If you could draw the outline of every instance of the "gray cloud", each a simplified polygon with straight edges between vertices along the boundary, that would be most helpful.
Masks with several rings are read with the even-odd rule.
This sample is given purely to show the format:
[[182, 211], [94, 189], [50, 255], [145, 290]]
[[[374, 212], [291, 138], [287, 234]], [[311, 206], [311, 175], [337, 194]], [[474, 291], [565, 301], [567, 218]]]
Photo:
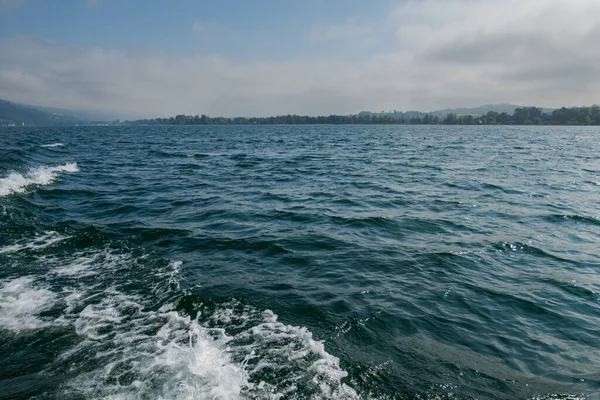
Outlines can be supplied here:
[[[485, 15], [484, 22], [466, 22], [462, 30], [452, 26], [452, 30], [442, 27], [443, 37], [439, 36], [437, 42], [430, 45], [419, 55], [419, 63], [427, 64], [436, 63], [461, 70], [462, 74], [468, 73], [479, 74], [483, 87], [497, 89], [496, 93], [503, 91], [515, 101], [527, 104], [539, 104], [552, 106], [589, 104], [599, 102], [596, 94], [600, 83], [600, 48], [597, 44], [600, 36], [600, 3], [593, 1], [582, 0], [575, 2], [549, 0], [518, 4], [512, 1], [481, 3], [469, 15]], [[494, 14], [483, 12], [493, 3], [495, 11], [501, 16], [494, 18]]]
[[[28, 38], [12, 38], [0, 40], [0, 53], [7, 55], [0, 60], [0, 97], [46, 105], [76, 108], [83, 106], [106, 111], [126, 111], [133, 115], [165, 115], [182, 112], [234, 115], [266, 115], [272, 113], [307, 112], [351, 112], [347, 96], [363, 84], [347, 85], [358, 77], [352, 65], [333, 61], [253, 62], [236, 62], [217, 56], [175, 56], [162, 53], [129, 53], [99, 49], [86, 49]], [[316, 90], [330, 92], [331, 103], [322, 103], [325, 96], [313, 94]], [[356, 93], [350, 97], [356, 99]]]
[[[361, 36], [361, 44], [389, 40], [390, 32], [394, 32], [394, 44], [384, 52], [350, 60], [334, 53], [325, 58], [307, 56], [286, 61], [239, 61], [216, 55], [177, 55], [160, 52], [141, 52], [77, 47], [29, 37], [0, 38], [0, 97], [18, 101], [58, 107], [94, 109], [125, 114], [133, 117], [174, 115], [178, 113], [220, 115], [265, 115], [295, 113], [312, 114], [349, 113], [365, 110], [416, 109], [429, 110], [454, 106], [469, 106], [492, 102], [509, 102], [547, 106], [577, 105], [597, 103], [600, 86], [600, 23], [600, 3], [595, 0], [475, 0], [425, 0], [399, 3], [382, 21], [364, 21], [354, 18], [337, 27], [310, 29], [307, 35], [310, 41], [316, 40], [353, 43]], [[211, 24], [197, 23], [193, 30], [201, 38], [219, 27]]]
[[527, 59], [554, 54], [561, 52], [561, 47], [557, 44], [545, 40], [542, 35], [532, 34], [521, 34], [514, 32], [503, 32], [471, 37], [460, 38], [454, 41], [434, 46], [423, 54], [425, 60], [436, 62], [448, 62], [466, 65], [479, 64], [493, 64], [504, 63]]

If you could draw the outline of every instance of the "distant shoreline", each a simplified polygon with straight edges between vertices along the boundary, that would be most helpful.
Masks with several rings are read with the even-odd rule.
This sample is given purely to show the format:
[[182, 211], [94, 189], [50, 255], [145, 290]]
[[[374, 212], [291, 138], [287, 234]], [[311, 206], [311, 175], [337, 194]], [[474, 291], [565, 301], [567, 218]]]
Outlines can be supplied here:
[[[345, 115], [328, 115], [314, 116], [290, 114], [266, 117], [212, 117], [204, 115], [188, 115], [180, 114], [173, 117], [126, 120], [80, 119], [64, 114], [50, 113], [27, 106], [0, 100], [0, 127], [33, 126], [186, 126], [235, 125], [239, 126], [258, 125], [489, 125], [493, 126], [508, 125], [573, 126], [600, 126], [600, 106], [547, 109], [536, 107], [515, 107], [512, 113], [506, 112], [508, 105], [489, 105], [471, 109], [441, 110], [427, 113], [418, 111], [368, 112], [364, 111], [357, 114]], [[496, 107], [496, 111], [485, 111], [488, 107]], [[483, 114], [474, 114], [479, 111]]]
[[348, 123], [332, 124], [325, 123], [313, 124], [215, 124], [205, 125], [149, 124], [110, 123], [98, 124], [87, 124], [70, 125], [0, 125], [0, 129], [15, 128], [58, 128], [93, 127], [104, 128], [124, 127], [122, 128], [145, 127], [215, 127], [270, 126], [394, 126], [417, 127], [427, 126], [431, 127], [435, 126], [442, 127], [454, 126], [459, 127], [469, 126], [488, 127], [490, 128], [503, 126], [510, 127], [533, 127], [538, 126], [548, 128], [556, 127], [557, 128], [571, 127], [575, 128], [580, 127], [593, 127], [600, 126], [600, 124], [590, 124], [586, 125], [580, 124], [539, 124], [541, 125], [525, 124], [520, 125], [514, 124], [458, 124], [450, 125], [441, 123], [437, 124], [410, 124], [390, 123], [368, 124], [355, 123], [353, 124]]
[[544, 113], [542, 109], [535, 107], [524, 107], [516, 108], [513, 114], [490, 111], [483, 115], [449, 113], [443, 118], [427, 113], [411, 112], [418, 115], [407, 119], [404, 113], [382, 113], [378, 114], [364, 112], [353, 115], [306, 116], [294, 115], [285, 115], [269, 117], [238, 117], [234, 118], [183, 115], [167, 118], [144, 119], [132, 121], [124, 121], [122, 125], [164, 125], [168, 126], [177, 125], [494, 125], [504, 125], [585, 126], [600, 125], [600, 106], [585, 107], [563, 108]]

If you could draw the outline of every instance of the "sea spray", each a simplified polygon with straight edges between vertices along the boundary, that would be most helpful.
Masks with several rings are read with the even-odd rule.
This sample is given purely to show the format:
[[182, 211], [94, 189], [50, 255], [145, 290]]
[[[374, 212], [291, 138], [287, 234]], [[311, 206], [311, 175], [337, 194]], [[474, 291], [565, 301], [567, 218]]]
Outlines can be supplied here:
[[7, 196], [14, 193], [22, 193], [30, 186], [38, 186], [52, 184], [61, 173], [71, 173], [78, 172], [79, 170], [76, 163], [65, 163], [67, 164], [56, 166], [43, 166], [32, 168], [27, 172], [23, 174], [16, 172], [10, 172], [6, 178], [0, 178], [0, 197]]

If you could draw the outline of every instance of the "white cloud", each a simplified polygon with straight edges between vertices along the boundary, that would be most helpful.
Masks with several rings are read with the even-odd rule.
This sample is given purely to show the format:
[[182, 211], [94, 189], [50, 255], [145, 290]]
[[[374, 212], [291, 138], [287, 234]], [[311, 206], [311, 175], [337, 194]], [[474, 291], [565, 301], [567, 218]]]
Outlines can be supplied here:
[[[594, 0], [426, 0], [399, 3], [382, 21], [349, 19], [340, 27], [323, 27], [310, 30], [311, 40], [355, 43], [387, 40], [391, 34], [395, 44], [384, 53], [366, 55], [359, 61], [350, 61], [333, 53], [324, 58], [305, 57], [287, 61], [241, 61], [213, 55], [177, 55], [158, 52], [137, 52], [77, 47], [30, 38], [4, 38], [0, 43], [0, 98], [59, 107], [84, 108], [126, 113], [132, 116], [165, 116], [180, 113], [218, 115], [265, 115], [295, 113], [312, 114], [349, 113], [362, 110], [417, 109], [429, 110], [451, 106], [465, 106], [493, 102], [509, 102], [546, 106], [578, 105], [599, 103], [600, 82], [600, 2]], [[193, 29], [200, 39], [218, 37], [219, 25], [198, 22]]]

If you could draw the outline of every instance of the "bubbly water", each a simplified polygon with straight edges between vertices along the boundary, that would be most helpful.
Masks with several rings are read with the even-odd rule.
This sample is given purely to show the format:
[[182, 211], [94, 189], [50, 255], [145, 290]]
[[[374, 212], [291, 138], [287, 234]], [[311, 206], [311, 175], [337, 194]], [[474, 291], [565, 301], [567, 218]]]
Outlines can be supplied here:
[[599, 399], [600, 389], [600, 132], [597, 128], [553, 127], [261, 126], [144, 127], [0, 128], [0, 399]]

